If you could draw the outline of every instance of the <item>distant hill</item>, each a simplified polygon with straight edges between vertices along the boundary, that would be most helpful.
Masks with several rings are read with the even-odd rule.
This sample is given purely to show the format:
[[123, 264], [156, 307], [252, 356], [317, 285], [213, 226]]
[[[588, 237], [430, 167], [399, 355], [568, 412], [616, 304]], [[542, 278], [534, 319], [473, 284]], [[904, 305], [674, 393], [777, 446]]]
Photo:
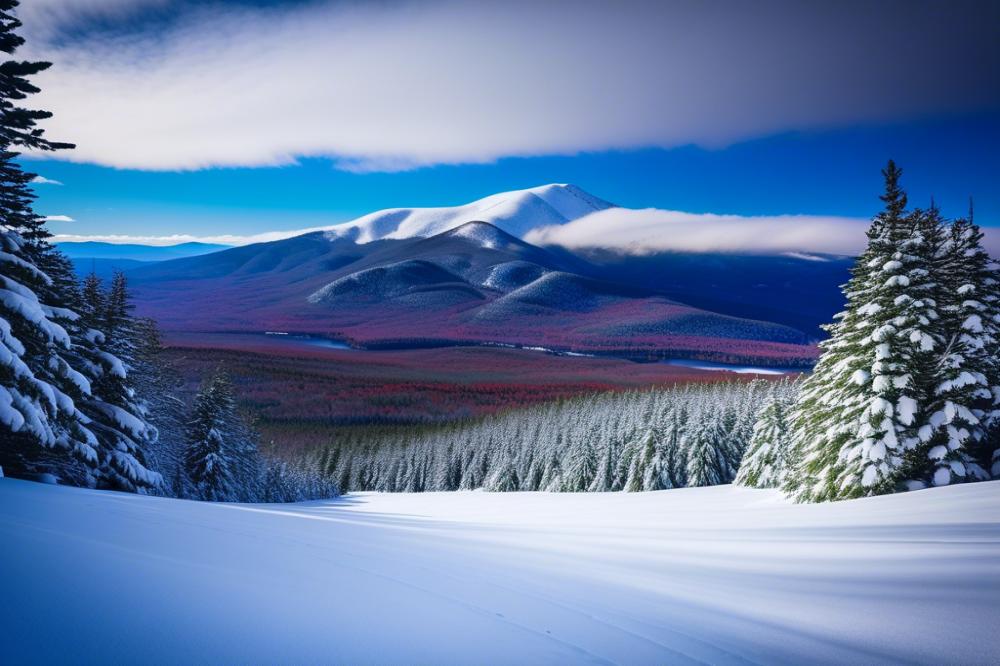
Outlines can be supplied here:
[[576, 255], [587, 259], [592, 277], [653, 289], [696, 307], [736, 316], [773, 321], [801, 330], [816, 340], [826, 337], [820, 326], [830, 322], [833, 315], [843, 308], [844, 298], [839, 286], [847, 282], [854, 258], [831, 255], [754, 255], [670, 252], [636, 256], [607, 251], [591, 251]]
[[104, 280], [110, 279], [117, 271], [127, 272], [133, 269], [150, 264], [150, 262], [127, 259], [105, 258], [75, 258], [70, 260], [77, 275], [82, 278], [92, 273]]
[[61, 242], [57, 244], [58, 249], [70, 259], [104, 259], [127, 260], [146, 262], [162, 261], [186, 257], [198, 256], [227, 249], [231, 246], [226, 245], [191, 242], [165, 246], [156, 246], [136, 244], [118, 244], [102, 242], [88, 241], [84, 242]]

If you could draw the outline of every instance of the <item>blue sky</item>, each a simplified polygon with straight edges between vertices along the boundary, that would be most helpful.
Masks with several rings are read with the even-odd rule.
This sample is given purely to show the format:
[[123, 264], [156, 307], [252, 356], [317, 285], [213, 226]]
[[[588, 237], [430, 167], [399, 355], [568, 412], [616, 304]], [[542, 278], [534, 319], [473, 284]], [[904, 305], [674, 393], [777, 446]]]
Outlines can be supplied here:
[[160, 0], [36, 0], [22, 8], [31, 56], [50, 58], [56, 66], [40, 78], [39, 104], [56, 112], [47, 129], [54, 139], [76, 141], [78, 150], [27, 164], [54, 184], [38, 185], [40, 214], [73, 218], [50, 223], [53, 233], [78, 236], [211, 237], [330, 225], [385, 207], [455, 205], [500, 191], [566, 181], [622, 206], [749, 216], [796, 214], [867, 218], [878, 209], [879, 170], [890, 156], [902, 165], [913, 203], [923, 206], [933, 195], [948, 215], [961, 215], [973, 195], [980, 223], [1000, 226], [1000, 55], [996, 43], [1000, 12], [992, 3], [883, 2], [838, 4], [653, 2], [458, 3], [454, 2], [192, 2]]
[[427, 167], [405, 172], [360, 174], [337, 169], [328, 159], [309, 159], [295, 166], [215, 169], [193, 172], [157, 172], [117, 169], [58, 161], [31, 162], [27, 166], [64, 185], [38, 185], [40, 214], [72, 216], [75, 222], [51, 222], [53, 232], [80, 234], [135, 234], [140, 223], [144, 234], [248, 234], [334, 224], [383, 207], [457, 205], [499, 191], [523, 188], [549, 182], [571, 182], [596, 195], [623, 206], [746, 215], [805, 214], [868, 217], [879, 209], [880, 168], [890, 156], [905, 168], [904, 181], [914, 205], [925, 205], [933, 195], [948, 216], [963, 215], [970, 196], [976, 197], [977, 217], [983, 225], [1000, 225], [1000, 122], [993, 116], [944, 119], [920, 123], [779, 135], [714, 150], [695, 147], [600, 152], [569, 156], [502, 159], [492, 164]]

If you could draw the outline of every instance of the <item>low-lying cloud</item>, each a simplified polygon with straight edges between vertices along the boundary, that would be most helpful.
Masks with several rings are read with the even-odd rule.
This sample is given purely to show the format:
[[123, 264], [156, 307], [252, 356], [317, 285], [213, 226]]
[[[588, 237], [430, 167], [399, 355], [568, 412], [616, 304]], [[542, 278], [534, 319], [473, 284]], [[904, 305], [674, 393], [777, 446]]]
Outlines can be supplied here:
[[[300, 157], [327, 156], [344, 169], [393, 171], [434, 164], [486, 162], [506, 157], [695, 144], [711, 147], [778, 132], [915, 118], [936, 114], [1000, 108], [1000, 87], [994, 85], [1000, 54], [994, 43], [1000, 4], [902, 1], [870, 3], [643, 1], [462, 2], [447, 0], [368, 3], [311, 2], [282, 7], [150, 0], [33, 0], [21, 8], [29, 39], [26, 55], [50, 58], [56, 66], [36, 78], [43, 90], [36, 103], [56, 114], [46, 125], [52, 138], [75, 142], [78, 148], [55, 157], [116, 167], [161, 170], [288, 164]], [[168, 22], [143, 23], [143, 9], [177, 13]], [[114, 29], [78, 30], [95, 16]]]
[[[597, 212], [563, 225], [533, 229], [524, 239], [538, 245], [558, 245], [571, 249], [607, 249], [629, 254], [646, 254], [671, 251], [688, 252], [725, 252], [754, 254], [797, 253], [818, 253], [842, 255], [856, 255], [864, 249], [867, 239], [865, 233], [871, 222], [865, 219], [804, 215], [755, 216], [702, 214], [655, 209], [640, 210], [621, 208], [615, 208]], [[987, 237], [986, 244], [994, 256], [1000, 256], [1000, 230], [986, 229]]]
[[[871, 221], [865, 219], [806, 215], [748, 216], [692, 213], [654, 209], [613, 208], [591, 214], [563, 225], [543, 227], [529, 231], [524, 237], [527, 242], [539, 245], [558, 245], [573, 250], [600, 249], [639, 255], [663, 252], [715, 252], [753, 254], [787, 254], [805, 259], [823, 260], [814, 253], [855, 256], [863, 250], [867, 241], [865, 233]], [[203, 235], [55, 234], [53, 240], [58, 243], [94, 241], [121, 244], [140, 244], [162, 246], [191, 242], [197, 242], [238, 246], [281, 240], [313, 232], [331, 230], [346, 223], [335, 225], [243, 235], [235, 234]], [[1000, 258], [1000, 228], [985, 228], [984, 244], [992, 256]]]

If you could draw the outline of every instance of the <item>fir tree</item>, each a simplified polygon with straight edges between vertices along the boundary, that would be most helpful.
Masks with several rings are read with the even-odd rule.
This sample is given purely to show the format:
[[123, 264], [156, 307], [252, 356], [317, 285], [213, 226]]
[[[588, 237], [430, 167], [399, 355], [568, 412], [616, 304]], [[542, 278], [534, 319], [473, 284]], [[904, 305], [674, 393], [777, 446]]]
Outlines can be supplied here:
[[737, 485], [760, 488], [773, 488], [780, 487], [785, 476], [788, 451], [790, 445], [789, 426], [786, 416], [787, 405], [776, 395], [766, 404], [754, 426], [748, 449], [741, 463], [735, 481]]
[[723, 438], [719, 426], [718, 415], [714, 413], [704, 414], [691, 425], [685, 437], [688, 451], [688, 460], [686, 473], [689, 487], [718, 485], [727, 481], [727, 465], [724, 452], [719, 445]]
[[37, 292], [51, 284], [50, 278], [32, 263], [31, 257], [24, 249], [26, 243], [14, 232], [0, 230], [0, 436], [0, 462], [9, 474], [47, 472], [70, 476], [83, 485], [95, 485], [93, 470], [98, 464], [98, 441], [84, 426], [75, 400], [91, 391], [90, 382], [66, 360], [70, 353], [71, 340], [68, 332], [55, 318], [51, 309], [39, 300]]
[[[46, 138], [43, 130], [37, 127], [38, 122], [52, 116], [50, 112], [27, 108], [21, 105], [28, 96], [40, 92], [28, 79], [49, 68], [51, 63], [34, 61], [8, 60], [0, 64], [0, 218], [7, 229], [15, 232], [24, 240], [23, 251], [44, 270], [48, 268], [42, 258], [50, 249], [46, 241], [50, 235], [44, 225], [44, 219], [34, 213], [31, 205], [35, 197], [29, 185], [36, 175], [24, 172], [16, 160], [19, 147], [38, 151], [51, 151], [74, 148], [72, 144], [51, 141]], [[0, 52], [13, 55], [25, 40], [15, 32], [21, 27], [21, 23], [12, 13], [20, 3], [16, 0], [0, 0]]]
[[932, 366], [938, 343], [933, 333], [937, 314], [927, 240], [912, 217], [906, 214], [906, 197], [899, 185], [900, 171], [891, 161], [885, 171], [884, 211], [875, 218], [868, 233], [868, 246], [857, 262], [846, 288], [847, 308], [829, 328], [830, 338], [821, 344], [822, 355], [812, 375], [806, 381], [793, 415], [796, 470], [788, 476], [786, 488], [798, 501], [825, 501], [892, 492], [905, 478], [904, 455], [919, 445], [918, 431], [926, 414], [920, 400], [928, 379], [923, 373]]
[[933, 398], [933, 412], [926, 444], [923, 450], [926, 474], [936, 486], [959, 480], [987, 478], [991, 471], [997, 425], [1000, 421], [1000, 301], [996, 267], [982, 246], [983, 233], [973, 221], [971, 209], [968, 218], [957, 219], [950, 227], [941, 275], [945, 283], [943, 311], [944, 324], [942, 335], [945, 342]]
[[[148, 425], [132, 409], [123, 363], [103, 347], [104, 337], [88, 318], [72, 311], [80, 295], [69, 262], [48, 244], [44, 221], [31, 209], [34, 196], [29, 185], [34, 176], [23, 171], [16, 160], [19, 148], [47, 151], [73, 147], [47, 140], [36, 124], [51, 114], [21, 106], [27, 96], [39, 91], [26, 78], [46, 69], [50, 63], [9, 60], [0, 65], [0, 221], [10, 258], [4, 262], [2, 298], [8, 311], [0, 313], [10, 332], [5, 347], [21, 360], [16, 374], [0, 379], [7, 395], [18, 395], [21, 419], [30, 411], [31, 419], [14, 428], [15, 418], [9, 413], [9, 426], [17, 433], [5, 438], [4, 459], [16, 458], [15, 465], [25, 471], [54, 468], [69, 483], [134, 490], [156, 487], [160, 477], [145, 467], [140, 444], [149, 436]], [[15, 32], [20, 25], [12, 13], [18, 2], [0, 0], [0, 50], [11, 55], [24, 41]], [[32, 390], [44, 392], [44, 400], [33, 405], [28, 403]]]
[[207, 381], [197, 395], [188, 432], [188, 442], [185, 460], [185, 470], [197, 498], [209, 501], [228, 501], [234, 499], [236, 491], [232, 466], [234, 461], [230, 453], [230, 444], [225, 441], [234, 414], [235, 406], [231, 385], [224, 373], [218, 372]]

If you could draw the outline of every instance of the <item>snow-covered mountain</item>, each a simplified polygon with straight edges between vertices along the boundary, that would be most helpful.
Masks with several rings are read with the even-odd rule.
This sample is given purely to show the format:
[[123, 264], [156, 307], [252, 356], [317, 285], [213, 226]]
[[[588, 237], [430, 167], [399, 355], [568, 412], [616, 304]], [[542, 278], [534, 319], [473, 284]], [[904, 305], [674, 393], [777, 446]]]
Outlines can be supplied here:
[[433, 236], [473, 221], [487, 222], [518, 238], [537, 228], [568, 223], [591, 213], [616, 207], [610, 203], [594, 196], [571, 184], [550, 184], [533, 188], [495, 194], [462, 206], [429, 208], [397, 208], [378, 211], [328, 229], [326, 234], [331, 238], [347, 238], [362, 244], [382, 239], [401, 239]]

